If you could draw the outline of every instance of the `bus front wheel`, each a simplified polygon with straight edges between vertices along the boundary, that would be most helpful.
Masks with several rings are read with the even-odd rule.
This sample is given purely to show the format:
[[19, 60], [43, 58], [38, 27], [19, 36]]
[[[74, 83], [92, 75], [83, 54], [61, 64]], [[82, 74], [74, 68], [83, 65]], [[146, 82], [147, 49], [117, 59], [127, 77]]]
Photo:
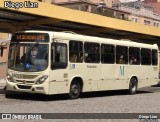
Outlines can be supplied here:
[[137, 87], [138, 83], [137, 85], [137, 79], [135, 78], [131, 78], [129, 86], [129, 93], [131, 94], [135, 94], [137, 91]]
[[75, 99], [79, 98], [81, 91], [81, 87], [79, 83], [80, 82], [72, 82], [70, 86], [69, 98], [71, 99]]

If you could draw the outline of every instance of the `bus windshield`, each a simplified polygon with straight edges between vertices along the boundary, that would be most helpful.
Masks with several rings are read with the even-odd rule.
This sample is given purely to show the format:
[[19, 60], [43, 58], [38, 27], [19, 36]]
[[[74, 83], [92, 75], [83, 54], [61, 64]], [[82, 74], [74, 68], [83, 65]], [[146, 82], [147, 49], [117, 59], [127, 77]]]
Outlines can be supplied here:
[[11, 43], [10, 46], [9, 58], [8, 65], [9, 68], [18, 71], [25, 71], [31, 72], [42, 71], [46, 69], [48, 65], [48, 44], [31, 43]]
[[48, 65], [48, 54], [49, 48], [48, 50], [49, 35], [46, 33], [15, 33], [12, 37], [10, 45], [9, 54], [8, 64], [8, 68], [14, 70], [18, 71], [33, 72], [42, 71], [46, 69]]

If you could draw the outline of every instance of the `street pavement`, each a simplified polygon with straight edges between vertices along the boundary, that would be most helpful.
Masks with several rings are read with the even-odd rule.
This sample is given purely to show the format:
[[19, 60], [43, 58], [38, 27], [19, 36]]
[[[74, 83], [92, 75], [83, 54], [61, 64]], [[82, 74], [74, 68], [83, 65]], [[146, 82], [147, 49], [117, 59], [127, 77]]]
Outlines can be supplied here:
[[[66, 95], [54, 95], [48, 96], [37, 94], [27, 94], [23, 93], [23, 94], [18, 93], [6, 98], [5, 96], [5, 92], [3, 89], [5, 86], [5, 79], [0, 79], [0, 112], [3, 113], [18, 113], [22, 114], [29, 113], [29, 114], [34, 113], [50, 113], [54, 115], [54, 113], [59, 113], [63, 114], [66, 113], [66, 118], [67, 118], [67, 113], [84, 113], [82, 114], [89, 113], [140, 113], [140, 115], [143, 115], [143, 113], [148, 113], [152, 116], [152, 113], [157, 113], [156, 115], [158, 116], [160, 112], [160, 103], [159, 105], [160, 97], [160, 87], [159, 85], [155, 86], [142, 88], [138, 90], [137, 94], [133, 95], [130, 95], [124, 91], [119, 90], [117, 91], [108, 91], [98, 92], [86, 93], [82, 94], [80, 98], [75, 100], [69, 100]], [[107, 122], [142, 122], [137, 116], [135, 119], [82, 119], [62, 119], [32, 120], [30, 121], [36, 122], [40, 122], [44, 121], [51, 122]], [[27, 120], [23, 120], [19, 119], [12, 122], [28, 122]], [[153, 120], [144, 120], [143, 122], [147, 122], [148, 121], [153, 122], [158, 122], [157, 118], [155, 121]], [[87, 114], [83, 116], [87, 118]], [[7, 122], [11, 122], [13, 121], [11, 120]], [[2, 122], [4, 120], [0, 120]], [[5, 119], [4, 122], [6, 122]]]

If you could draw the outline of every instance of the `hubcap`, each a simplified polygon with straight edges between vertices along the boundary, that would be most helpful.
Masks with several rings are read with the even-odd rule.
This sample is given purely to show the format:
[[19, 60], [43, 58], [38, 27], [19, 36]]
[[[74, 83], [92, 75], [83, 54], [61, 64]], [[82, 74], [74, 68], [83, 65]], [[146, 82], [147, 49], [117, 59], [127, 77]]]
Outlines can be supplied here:
[[73, 95], [77, 95], [79, 90], [78, 91], [78, 86], [77, 85], [73, 85], [71, 88], [71, 91]]
[[133, 82], [131, 85], [132, 87], [132, 91], [135, 91], [136, 90], [136, 86]]
[[130, 85], [132, 86], [132, 90], [133, 92], [136, 91], [136, 85], [137, 84], [133, 83]]

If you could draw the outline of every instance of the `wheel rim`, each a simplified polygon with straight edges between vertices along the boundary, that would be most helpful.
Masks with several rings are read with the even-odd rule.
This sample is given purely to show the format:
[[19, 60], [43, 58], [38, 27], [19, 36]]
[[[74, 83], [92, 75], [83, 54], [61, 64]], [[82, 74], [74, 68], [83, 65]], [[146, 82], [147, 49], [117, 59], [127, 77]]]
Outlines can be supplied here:
[[71, 93], [73, 96], [77, 96], [79, 93], [79, 89], [78, 85], [72, 85], [71, 88]]
[[138, 86], [137, 81], [135, 78], [133, 78], [130, 80], [130, 84], [129, 88], [130, 94], [135, 94], [137, 90], [137, 84]]
[[131, 87], [133, 92], [136, 91], [136, 84], [135, 83], [131, 83]]

